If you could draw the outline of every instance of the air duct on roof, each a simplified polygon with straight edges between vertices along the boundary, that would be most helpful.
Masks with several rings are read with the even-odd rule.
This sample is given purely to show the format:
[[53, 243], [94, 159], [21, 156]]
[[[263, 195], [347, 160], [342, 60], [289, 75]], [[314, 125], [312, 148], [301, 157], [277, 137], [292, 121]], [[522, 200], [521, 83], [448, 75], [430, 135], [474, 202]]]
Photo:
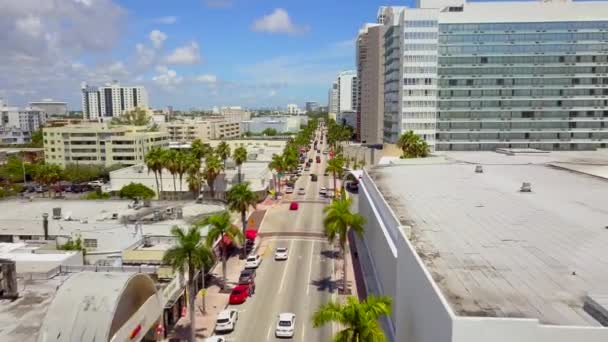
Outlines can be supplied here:
[[531, 183], [527, 182], [523, 182], [521, 188], [520, 187], [520, 192], [530, 192], [532, 191], [531, 187]]
[[475, 170], [476, 173], [483, 173], [483, 166], [481, 165], [476, 165]]

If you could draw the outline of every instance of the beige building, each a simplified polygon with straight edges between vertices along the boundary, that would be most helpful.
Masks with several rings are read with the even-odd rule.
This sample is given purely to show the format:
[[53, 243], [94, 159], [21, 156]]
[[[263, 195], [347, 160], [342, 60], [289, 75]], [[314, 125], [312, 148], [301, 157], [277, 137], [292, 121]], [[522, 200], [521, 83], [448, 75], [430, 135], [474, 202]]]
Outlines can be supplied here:
[[200, 120], [196, 121], [168, 122], [161, 125], [161, 130], [167, 132], [171, 141], [185, 143], [191, 142], [196, 139], [200, 139], [204, 141], [219, 139], [227, 139], [240, 137], [241, 133], [240, 123], [221, 120]]
[[59, 127], [47, 127], [43, 129], [45, 157], [46, 162], [64, 166], [71, 163], [112, 165], [116, 164], [131, 165], [143, 163], [145, 154], [154, 146], [168, 146], [170, 136], [165, 132], [149, 132], [146, 127], [124, 126], [110, 127], [104, 124], [94, 123], [96, 124], [70, 125]]
[[232, 106], [230, 107], [221, 107], [219, 111], [221, 116], [227, 121], [238, 122], [246, 121], [251, 119], [251, 113], [247, 110], [237, 106]]
[[357, 116], [357, 137], [362, 143], [373, 144], [379, 144], [383, 143], [384, 117], [384, 61], [383, 38], [384, 30], [383, 26], [379, 24], [366, 24], [359, 32], [357, 42], [357, 57], [358, 89], [360, 101], [358, 101]]

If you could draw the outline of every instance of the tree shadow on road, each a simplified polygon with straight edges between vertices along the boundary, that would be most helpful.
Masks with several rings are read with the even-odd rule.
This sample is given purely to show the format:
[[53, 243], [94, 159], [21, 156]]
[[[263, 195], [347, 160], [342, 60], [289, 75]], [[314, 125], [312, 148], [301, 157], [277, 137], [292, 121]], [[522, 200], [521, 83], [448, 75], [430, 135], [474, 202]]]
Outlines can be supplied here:
[[317, 287], [317, 291], [326, 291], [330, 293], [334, 293], [337, 289], [337, 283], [336, 281], [331, 279], [331, 277], [325, 277], [317, 280], [313, 280], [311, 283], [312, 285]]
[[340, 256], [340, 252], [335, 250], [322, 250], [321, 253], [321, 255], [327, 258], [334, 259], [338, 259]]

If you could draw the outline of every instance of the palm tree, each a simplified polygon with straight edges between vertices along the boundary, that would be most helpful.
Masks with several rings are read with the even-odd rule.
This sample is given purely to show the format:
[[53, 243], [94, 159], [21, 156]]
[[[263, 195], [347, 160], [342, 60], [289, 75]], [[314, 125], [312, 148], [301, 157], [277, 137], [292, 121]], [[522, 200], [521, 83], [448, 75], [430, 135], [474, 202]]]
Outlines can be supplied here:
[[171, 149], [169, 150], [163, 150], [163, 167], [169, 171], [173, 178], [173, 191], [177, 193], [176, 178], [177, 173], [178, 175], [179, 166], [178, 162], [179, 155], [176, 150]]
[[420, 137], [410, 130], [402, 134], [399, 138], [397, 142], [397, 146], [402, 150], [402, 158], [412, 158], [427, 157], [429, 153], [429, 149], [428, 145], [425, 140]]
[[328, 323], [334, 322], [344, 327], [344, 329], [340, 331], [334, 336], [333, 341], [338, 342], [362, 342], [372, 341], [377, 342], [386, 341], [385, 335], [378, 321], [381, 316], [390, 314], [392, 301], [390, 297], [384, 296], [368, 296], [365, 300], [361, 302], [354, 296], [349, 296], [343, 304], [335, 302], [330, 302], [322, 306], [313, 314], [312, 321], [315, 328], [319, 327]]
[[227, 211], [225, 211], [219, 214], [212, 215], [197, 224], [198, 226], [203, 225], [210, 225], [206, 238], [206, 242], [209, 247], [212, 247], [216, 240], [220, 240], [220, 244], [222, 256], [222, 276], [223, 274], [222, 290], [226, 284], [227, 245], [223, 242], [226, 235], [234, 243], [243, 244], [244, 236], [238, 228], [232, 225], [230, 215]]
[[337, 155], [337, 156], [331, 159], [327, 162], [326, 172], [331, 173], [332, 173], [333, 177], [334, 192], [337, 196], [337, 177], [342, 178], [342, 177], [344, 170], [344, 160], [341, 155]]
[[217, 154], [219, 157], [223, 162], [224, 170], [226, 166], [226, 161], [229, 156], [230, 156], [231, 152], [230, 146], [224, 141], [223, 141], [217, 146], [216, 150]]
[[189, 167], [188, 162], [189, 162], [188, 158], [188, 154], [180, 151], [177, 155], [175, 161], [176, 165], [176, 169], [175, 167], [176, 172], [179, 177], [179, 186], [180, 184], [179, 193], [179, 200], [183, 199], [182, 198], [182, 183], [183, 175], [187, 173]]
[[200, 139], [194, 139], [191, 145], [191, 150], [192, 152], [199, 160], [206, 157], [211, 151], [212, 153], [212, 149], [209, 144], [207, 144], [203, 143]]
[[323, 222], [326, 236], [331, 244], [336, 240], [338, 240], [342, 253], [343, 261], [343, 289], [346, 294], [348, 284], [347, 281], [347, 262], [346, 249], [348, 234], [350, 229], [354, 230], [360, 237], [364, 230], [365, 218], [360, 214], [351, 212], [352, 199], [341, 195], [342, 198], [333, 200], [331, 204], [324, 208], [325, 216]]
[[159, 198], [162, 191], [162, 187], [159, 187], [159, 170], [162, 170], [163, 167], [162, 162], [162, 155], [163, 153], [161, 147], [154, 147], [148, 151], [145, 157], [145, 162], [148, 169], [148, 174], [150, 171], [154, 172], [156, 184], [156, 191], [159, 196]]
[[280, 193], [280, 176], [286, 169], [286, 164], [284, 159], [282, 155], [274, 154], [273, 154], [271, 162], [269, 164], [269, 168], [277, 173], [277, 180], [275, 183], [276, 188], [277, 186], [277, 190], [275, 194], [275, 199], [278, 198], [278, 194]]
[[238, 168], [238, 180], [239, 184], [242, 180], [241, 169], [242, 164], [247, 160], [247, 149], [243, 146], [239, 146], [234, 150], [233, 154], [233, 158]]
[[207, 155], [205, 162], [205, 167], [203, 171], [203, 177], [206, 181], [210, 189], [210, 193], [212, 198], [216, 197], [215, 196], [215, 190], [214, 186], [215, 180], [220, 173], [223, 169], [223, 165], [215, 154], [211, 153], [212, 154]]
[[200, 170], [201, 166], [201, 160], [193, 153], [186, 154], [185, 165], [187, 175], [186, 180], [189, 190], [193, 192], [195, 200], [200, 194], [200, 189], [201, 191], [203, 181]]
[[[163, 257], [163, 263], [171, 266], [174, 270], [178, 270], [182, 275], [186, 270], [188, 273], [188, 302], [190, 322], [190, 341], [195, 341], [195, 332], [194, 305], [195, 299], [194, 278], [196, 269], [202, 269], [202, 274], [203, 282], [205, 277], [205, 266], [211, 265], [213, 261], [213, 254], [210, 248], [204, 244], [198, 227], [191, 227], [186, 231], [176, 226], [171, 229], [172, 235], [176, 237], [177, 241], [176, 245], [167, 250]], [[205, 300], [203, 295], [203, 312], [206, 312], [205, 304]]]
[[[248, 182], [240, 183], [231, 187], [226, 196], [228, 208], [232, 211], [238, 212], [241, 214], [242, 228], [242, 232], [244, 236], [247, 224], [246, 217], [248, 208], [252, 205], [255, 210], [258, 198], [257, 197], [254, 192], [250, 189]], [[245, 248], [242, 249], [243, 256], [245, 256]]]

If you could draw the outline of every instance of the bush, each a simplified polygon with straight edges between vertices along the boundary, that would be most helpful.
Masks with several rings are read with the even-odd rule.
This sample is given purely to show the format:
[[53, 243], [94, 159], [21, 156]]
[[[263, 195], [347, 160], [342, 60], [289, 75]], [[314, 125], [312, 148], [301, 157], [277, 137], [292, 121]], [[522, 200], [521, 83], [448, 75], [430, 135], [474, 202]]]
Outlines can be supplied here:
[[127, 198], [135, 200], [136, 199], [150, 199], [155, 197], [155, 192], [151, 189], [144, 185], [140, 183], [131, 183], [123, 187], [119, 192], [120, 198]]
[[103, 192], [99, 189], [98, 189], [94, 192], [93, 192], [86, 194], [82, 196], [82, 199], [89, 200], [97, 200], [110, 199], [111, 197], [112, 196], [108, 193], [105, 193]]

